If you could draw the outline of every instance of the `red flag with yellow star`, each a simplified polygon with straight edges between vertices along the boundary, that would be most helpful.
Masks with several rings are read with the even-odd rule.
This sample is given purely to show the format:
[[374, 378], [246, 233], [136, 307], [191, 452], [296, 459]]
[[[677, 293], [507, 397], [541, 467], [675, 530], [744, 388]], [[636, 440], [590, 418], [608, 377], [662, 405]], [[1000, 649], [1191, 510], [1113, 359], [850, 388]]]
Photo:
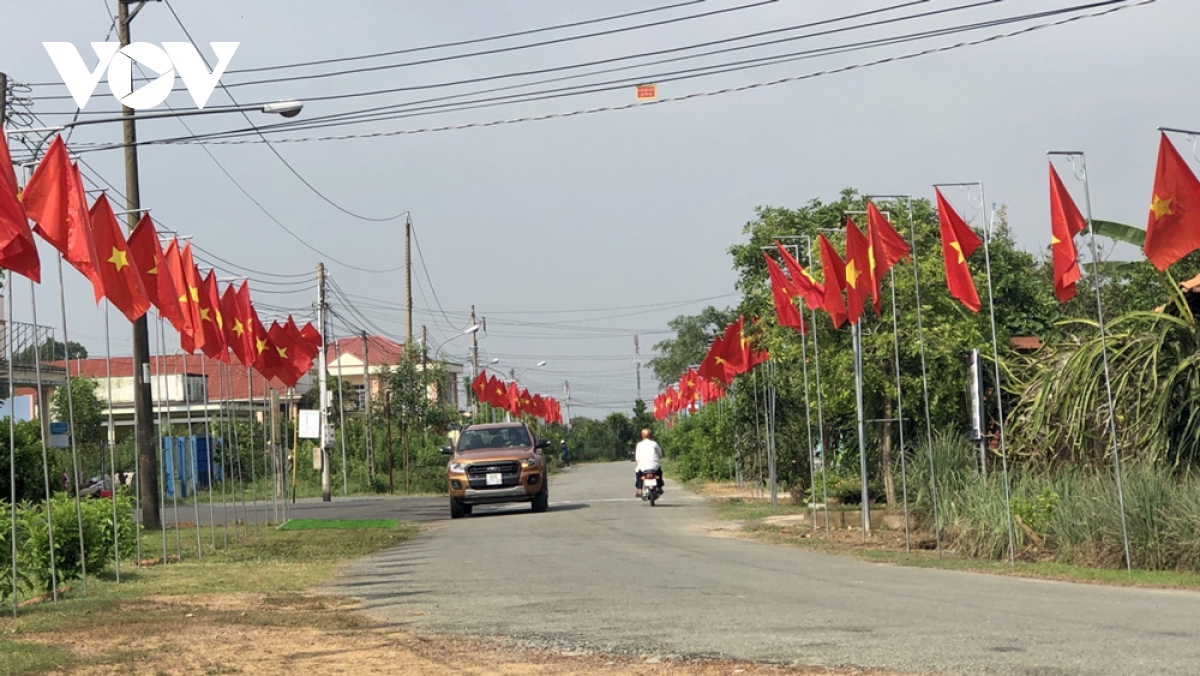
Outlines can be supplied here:
[[781, 242], [777, 241], [775, 243], [791, 280], [793, 295], [802, 296], [809, 310], [815, 310], [824, 306], [824, 287], [806, 270], [798, 262], [787, 250]]
[[149, 214], [144, 214], [128, 239], [128, 247], [132, 262], [139, 274], [149, 300], [157, 310], [160, 317], [168, 319], [173, 325], [177, 324], [182, 315], [178, 301], [178, 295], [166, 270], [164, 251], [152, 220]]
[[103, 296], [103, 287], [98, 274], [97, 255], [92, 238], [85, 192], [77, 168], [70, 164], [66, 148], [60, 137], [56, 137], [38, 165], [21, 195], [26, 214], [36, 224], [32, 230], [63, 254], [64, 259], [92, 282], [97, 301]]
[[5, 134], [0, 133], [0, 267], [23, 275], [35, 282], [40, 282], [40, 261], [24, 207], [18, 194], [18, 186]]
[[189, 314], [192, 331], [186, 338], [181, 337], [181, 343], [185, 349], [192, 353], [197, 349], [203, 350], [207, 336], [201, 320], [200, 304], [201, 292], [201, 277], [193, 259], [191, 243], [185, 244], [180, 253], [180, 263], [184, 282], [179, 300], [182, 309]]
[[1161, 138], [1153, 195], [1144, 248], [1145, 254], [1158, 270], [1162, 271], [1188, 254], [1200, 248], [1200, 182], [1164, 133]]
[[253, 365], [256, 370], [268, 380], [275, 378], [283, 366], [268, 329], [264, 326], [252, 304], [250, 307], [251, 327], [255, 355]]
[[120, 227], [105, 194], [101, 194], [90, 209], [89, 216], [95, 247], [99, 256], [99, 274], [105, 297], [132, 322], [140, 318], [150, 309], [151, 305], [139, 274], [132, 262], [127, 245], [120, 231]]
[[1076, 284], [1081, 277], [1074, 237], [1086, 227], [1086, 222], [1054, 168], [1050, 163], [1050, 196], [1052, 237], [1051, 238], [1055, 295], [1061, 303], [1065, 303], [1076, 295]]
[[[221, 307], [225, 323], [225, 337], [227, 345], [242, 365], [248, 367], [253, 364], [256, 356], [250, 314], [248, 282], [244, 282], [239, 290], [232, 284], [228, 285], [221, 298]], [[241, 302], [244, 294], [245, 303]]]
[[[309, 323], [304, 330], [298, 328], [290, 314], [284, 328], [294, 349], [292, 358], [295, 366], [301, 375], [307, 373], [318, 355], [320, 342], [319, 335]], [[314, 344], [313, 334], [317, 336]]]
[[724, 362], [724, 366], [730, 379], [749, 370], [749, 358], [750, 354], [748, 341], [744, 335], [744, 318], [740, 316], [738, 320], [727, 327], [722, 344], [722, 352], [720, 357]]
[[706, 380], [716, 380], [727, 384], [732, 377], [726, 368], [726, 364], [723, 354], [724, 337], [716, 336], [705, 357], [702, 361], [698, 370], [700, 377]]
[[200, 324], [204, 339], [203, 343], [200, 347], [204, 354], [221, 362], [229, 363], [228, 348], [225, 337], [223, 313], [221, 311], [220, 298], [214, 270], [210, 270], [199, 287], [199, 295], [198, 310], [200, 317]]
[[791, 284], [782, 271], [766, 251], [764, 251], [778, 324], [785, 327], [789, 327], [803, 335], [807, 330], [798, 309], [792, 301]]
[[871, 274], [872, 294], [874, 301], [874, 308], [877, 316], [881, 315], [881, 286], [883, 278], [896, 263], [909, 256], [911, 250], [907, 243], [874, 204], [869, 202], [867, 207], [868, 215], [868, 237], [870, 244], [868, 252]]
[[935, 189], [947, 284], [950, 294], [974, 312], [981, 310], [981, 304], [966, 260], [981, 244], [980, 240], [961, 217], [944, 198], [939, 190]]
[[270, 340], [269, 348], [273, 348], [275, 352], [275, 359], [278, 363], [278, 367], [274, 376], [282, 381], [289, 388], [295, 387], [303, 373], [297, 369], [294, 360], [295, 349], [292, 340], [285, 327], [274, 321], [268, 332]]
[[845, 275], [845, 263], [824, 235], [818, 236], [824, 280], [824, 300], [823, 307], [831, 317], [835, 329], [840, 327], [848, 318], [847, 307], [842, 293], [846, 286]]
[[871, 267], [869, 255], [869, 242], [853, 221], [848, 219], [846, 225], [846, 263], [845, 272], [848, 315], [852, 325], [860, 321], [867, 296], [872, 293], [871, 284]]
[[174, 312], [163, 311], [163, 316], [168, 319], [180, 335], [181, 347], [190, 354], [195, 352], [195, 337], [198, 333], [193, 317], [191, 304], [188, 300], [188, 290], [187, 277], [184, 272], [183, 261], [177, 239], [173, 239], [164, 251], [161, 265], [163, 274], [158, 287], [160, 307], [167, 307], [173, 304], [175, 308]]

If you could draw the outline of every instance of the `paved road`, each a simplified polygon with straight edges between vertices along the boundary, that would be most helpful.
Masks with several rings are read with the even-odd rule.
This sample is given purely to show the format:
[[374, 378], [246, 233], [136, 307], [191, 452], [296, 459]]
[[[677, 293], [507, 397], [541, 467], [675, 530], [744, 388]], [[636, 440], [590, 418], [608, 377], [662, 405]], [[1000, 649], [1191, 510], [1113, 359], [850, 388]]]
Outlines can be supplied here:
[[352, 564], [331, 591], [364, 599], [367, 612], [382, 620], [417, 630], [487, 636], [558, 649], [628, 651], [644, 654], [705, 656], [955, 674], [1108, 675], [1200, 673], [1200, 594], [1091, 586], [872, 564], [790, 548], [704, 534], [712, 514], [705, 502], [670, 485], [662, 503], [653, 509], [632, 498], [630, 463], [581, 467], [551, 480], [551, 511], [533, 515], [527, 508], [479, 510], [473, 518], [445, 523], [401, 546]]
[[[381, 496], [341, 497], [335, 493], [332, 502], [324, 503], [318, 498], [303, 498], [287, 506], [287, 515], [291, 518], [345, 519], [377, 519], [390, 518], [419, 523], [449, 519], [446, 498]], [[164, 520], [169, 524], [180, 523], [198, 523], [204, 527], [214, 523], [220, 526], [240, 519], [246, 523], [282, 522], [284, 512], [283, 504], [259, 500], [256, 505], [250, 500], [243, 506], [240, 502], [214, 503], [210, 512], [209, 504], [202, 498], [199, 505], [179, 505], [176, 511], [168, 497]]]

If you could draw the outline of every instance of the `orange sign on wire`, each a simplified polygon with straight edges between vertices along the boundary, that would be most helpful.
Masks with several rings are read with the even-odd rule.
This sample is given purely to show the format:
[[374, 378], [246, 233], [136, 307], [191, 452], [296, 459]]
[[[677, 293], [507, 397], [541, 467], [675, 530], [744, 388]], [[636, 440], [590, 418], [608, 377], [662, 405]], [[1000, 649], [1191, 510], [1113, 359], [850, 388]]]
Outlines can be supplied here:
[[657, 100], [657, 84], [638, 84], [636, 90], [636, 99], [642, 101]]

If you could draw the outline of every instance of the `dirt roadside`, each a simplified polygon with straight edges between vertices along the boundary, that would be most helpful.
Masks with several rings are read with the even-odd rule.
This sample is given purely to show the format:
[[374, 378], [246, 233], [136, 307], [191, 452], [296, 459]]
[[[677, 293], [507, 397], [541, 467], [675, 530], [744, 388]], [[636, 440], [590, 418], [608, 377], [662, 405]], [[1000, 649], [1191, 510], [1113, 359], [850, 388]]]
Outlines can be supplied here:
[[675, 661], [655, 656], [584, 655], [506, 648], [461, 638], [428, 637], [367, 625], [347, 602], [329, 597], [297, 595], [284, 602], [259, 594], [218, 594], [197, 596], [155, 597], [138, 601], [150, 622], [134, 622], [25, 637], [21, 639], [70, 649], [80, 660], [79, 665], [53, 674], [256, 674], [290, 676], [298, 673], [374, 675], [383, 674], [465, 674], [511, 676], [528, 674], [574, 676], [589, 674], [639, 675], [660, 674], [789, 674], [798, 676], [840, 674], [880, 674], [875, 672], [738, 663], [726, 661]]

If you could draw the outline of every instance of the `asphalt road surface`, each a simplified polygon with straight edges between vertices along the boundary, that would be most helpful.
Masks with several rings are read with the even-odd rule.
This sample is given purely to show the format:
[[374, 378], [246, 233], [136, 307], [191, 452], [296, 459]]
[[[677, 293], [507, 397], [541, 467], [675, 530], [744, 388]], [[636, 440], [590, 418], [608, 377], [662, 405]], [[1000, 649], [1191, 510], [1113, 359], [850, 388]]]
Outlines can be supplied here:
[[865, 563], [846, 558], [706, 534], [712, 508], [672, 482], [659, 506], [653, 508], [633, 498], [632, 463], [582, 466], [551, 479], [551, 511], [533, 515], [526, 506], [476, 508], [475, 517], [442, 523], [405, 544], [352, 564], [330, 590], [365, 600], [365, 611], [381, 620], [418, 631], [492, 637], [550, 649], [625, 652], [662, 656], [715, 656], [786, 663], [879, 668], [923, 673], [1065, 675], [1200, 674], [1200, 594], [1072, 584]]

